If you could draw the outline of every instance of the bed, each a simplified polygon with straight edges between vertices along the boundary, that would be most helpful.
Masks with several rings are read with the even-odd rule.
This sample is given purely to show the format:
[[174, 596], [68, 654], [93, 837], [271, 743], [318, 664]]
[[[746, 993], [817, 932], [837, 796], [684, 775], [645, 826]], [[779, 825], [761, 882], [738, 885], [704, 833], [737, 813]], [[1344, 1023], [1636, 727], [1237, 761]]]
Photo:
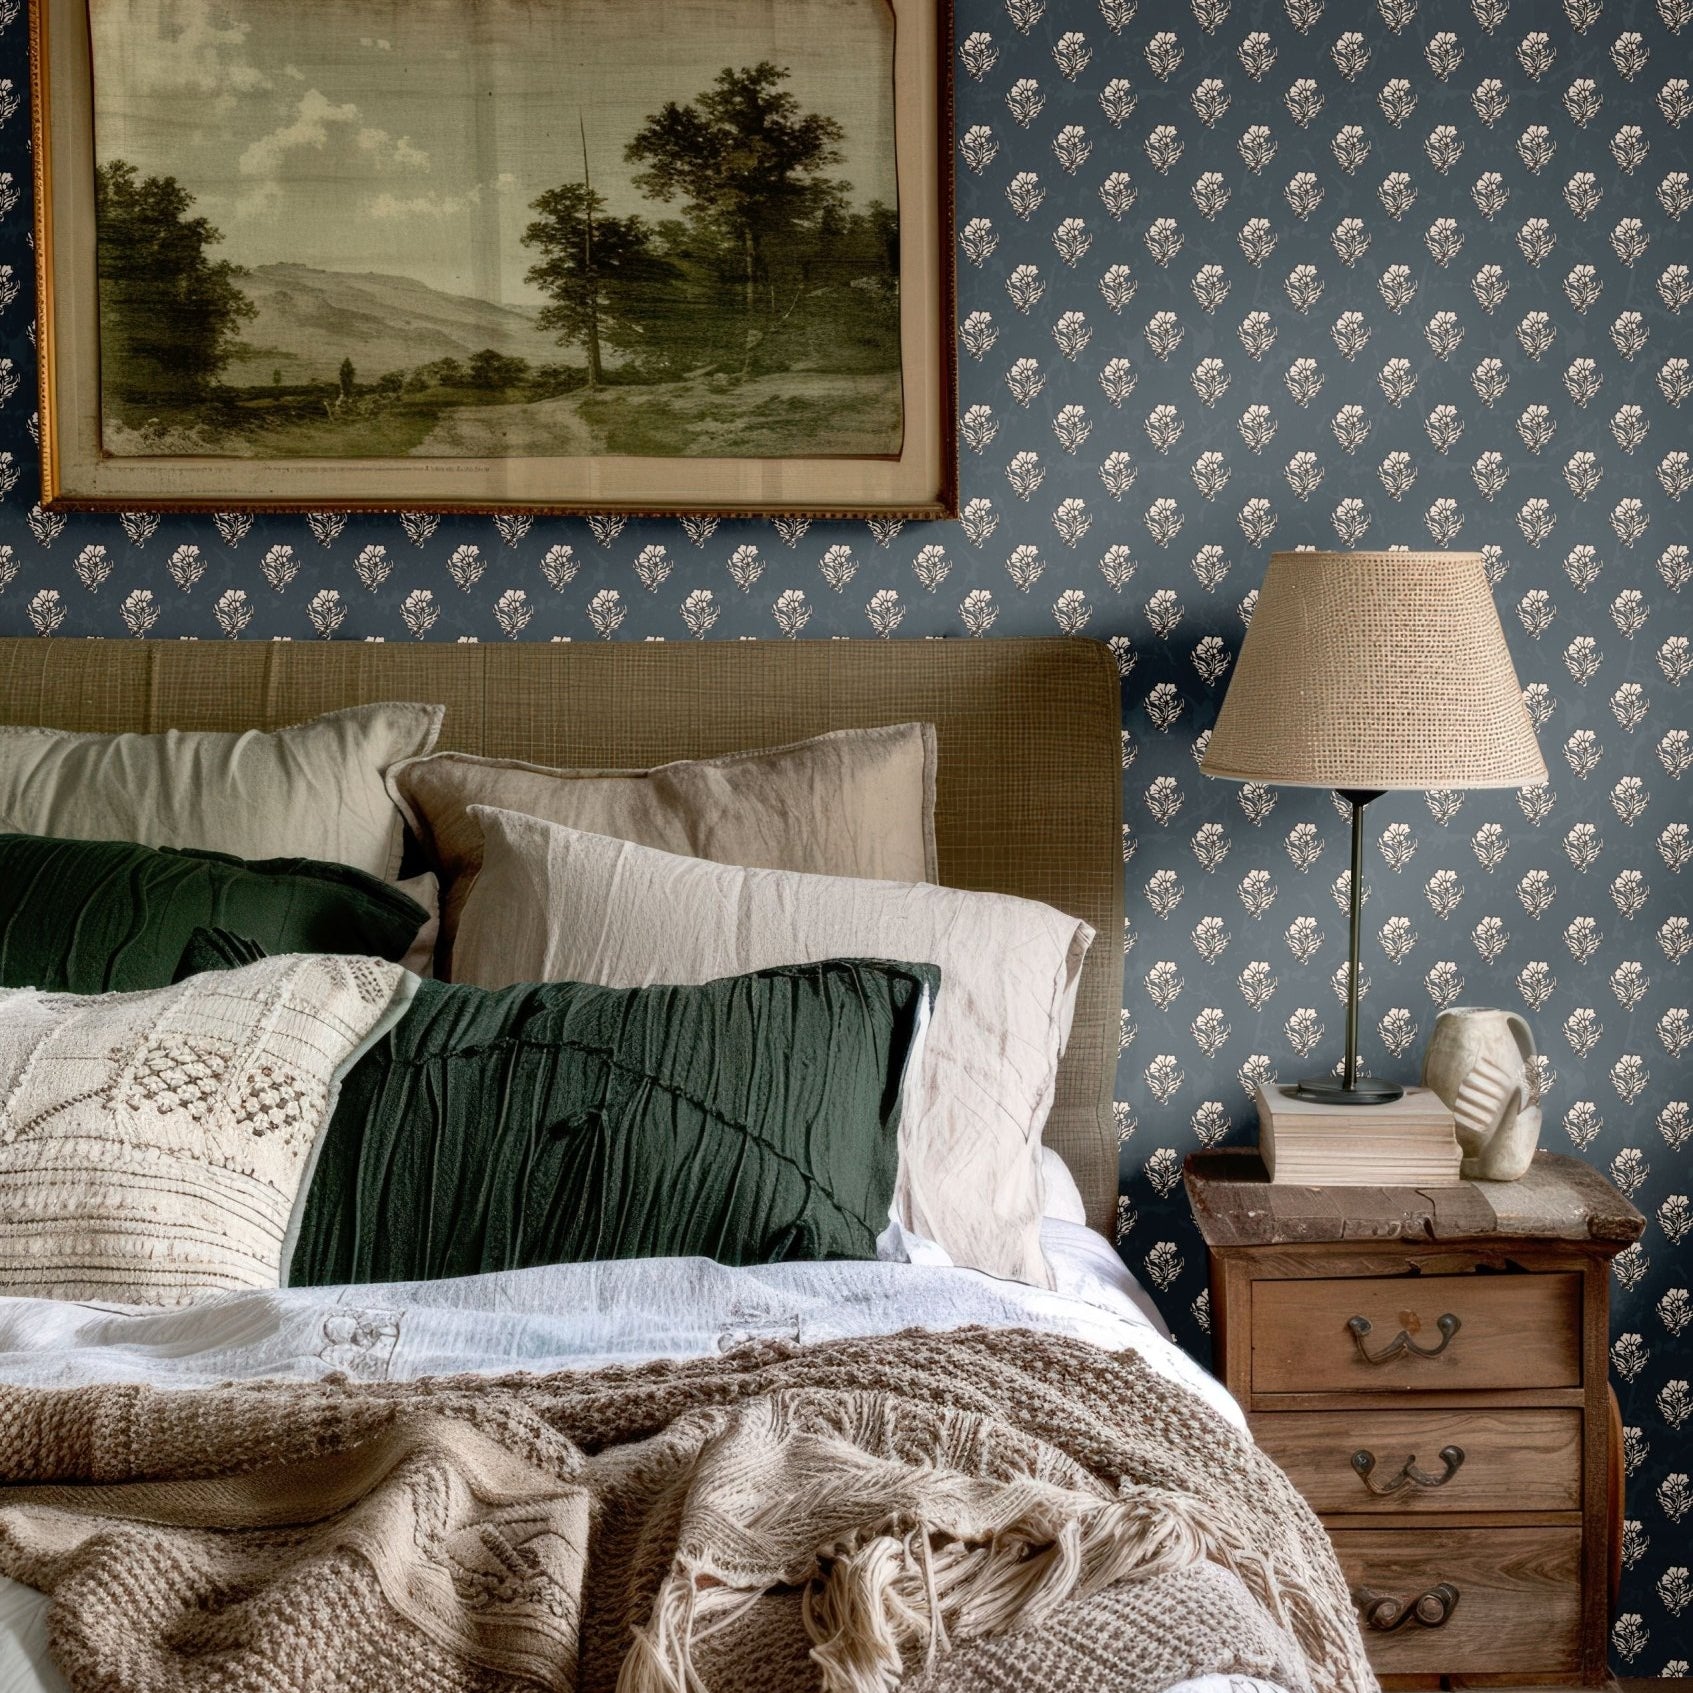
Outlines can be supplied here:
[[[448, 1281], [231, 1293], [167, 1311], [17, 1298], [0, 1300], [0, 1388], [144, 1381], [166, 1388], [283, 1378], [390, 1385], [424, 1377], [560, 1371], [724, 1356], [751, 1343], [852, 1345], [909, 1330], [1033, 1331], [1135, 1359], [1221, 1426], [1244, 1427], [1238, 1410], [1219, 1386], [1172, 1345], [1155, 1310], [1105, 1239], [1116, 1213], [1117, 1149], [1111, 1104], [1121, 1000], [1121, 788], [1119, 676], [1108, 650], [1085, 640], [490, 646], [0, 641], [0, 721], [90, 731], [275, 728], [344, 706], [397, 698], [446, 704], [440, 747], [546, 764], [631, 768], [793, 741], [830, 730], [916, 719], [936, 725], [940, 751], [934, 819], [941, 883], [1035, 899], [1086, 920], [1100, 935], [1084, 963], [1044, 1141], [1074, 1176], [1080, 1210], [1055, 1209], [1040, 1227], [1055, 1286], [1043, 1290], [940, 1264], [837, 1263], [730, 1268], [697, 1258], [554, 1266]], [[0, 1693], [62, 1687], [45, 1654], [46, 1598], [12, 1581], [0, 1581]], [[1370, 1686], [1343, 1642], [1326, 1664], [1329, 1684]], [[1230, 1664], [1239, 1688], [1251, 1666]]]

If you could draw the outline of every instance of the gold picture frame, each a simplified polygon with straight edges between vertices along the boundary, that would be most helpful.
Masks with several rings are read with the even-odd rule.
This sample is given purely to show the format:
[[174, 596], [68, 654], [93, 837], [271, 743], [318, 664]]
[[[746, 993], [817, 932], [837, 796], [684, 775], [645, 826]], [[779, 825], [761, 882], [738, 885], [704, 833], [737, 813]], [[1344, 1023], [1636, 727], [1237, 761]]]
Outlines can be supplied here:
[[[650, 94], [664, 53], [626, 55], [624, 105], [558, 114], [552, 199], [499, 164], [499, 137], [476, 136], [485, 184], [407, 192], [372, 179], [365, 207], [388, 210], [419, 261], [474, 255], [413, 232], [435, 209], [471, 206], [500, 242], [501, 287], [511, 285], [519, 228], [529, 289], [553, 288], [539, 307], [433, 292], [468, 313], [462, 335], [491, 342], [467, 362], [449, 338], [434, 359], [373, 374], [394, 354], [434, 352], [437, 314], [415, 329], [405, 302], [364, 313], [383, 322], [325, 374], [338, 345], [314, 343], [302, 323], [354, 321], [342, 298], [365, 251], [350, 243], [392, 233], [372, 215], [338, 229], [340, 268], [271, 260], [256, 268], [206, 208], [246, 206], [232, 192], [290, 194], [339, 146], [359, 169], [403, 174], [458, 155], [417, 143], [391, 116], [409, 99], [418, 135], [445, 134], [429, 100], [391, 66], [340, 58], [321, 76], [260, 52], [312, 23], [353, 29], [358, 0], [234, 0], [216, 32], [223, 70], [191, 67], [206, 96], [163, 106], [189, 68], [160, 55], [156, 77], [128, 37], [101, 89], [98, 197], [94, 63], [101, 29], [119, 30], [135, 0], [30, 0], [43, 506], [61, 510], [384, 510], [936, 519], [958, 516], [950, 0], [806, 0], [825, 31], [855, 19], [888, 40], [873, 81], [841, 82], [843, 109], [868, 112], [891, 72], [891, 118], [879, 108], [853, 181], [808, 165], [816, 191], [803, 232], [779, 260], [747, 255], [744, 292], [700, 283], [730, 261], [729, 218], [689, 174], [713, 88], [746, 96], [750, 54], [704, 35], [724, 8], [703, 6], [688, 65], [678, 63], [676, 0], [438, 0], [431, 12], [486, 35], [488, 15], [568, 16], [635, 19], [671, 46], [663, 101]], [[222, 335], [213, 366], [153, 331], [175, 320], [112, 254], [181, 173], [173, 217], [209, 224], [201, 276], [231, 277], [240, 309], [193, 333]], [[828, 115], [815, 68], [853, 60], [837, 43], [793, 36], [813, 80], [786, 109], [812, 136], [814, 158], [852, 162], [854, 129]], [[216, 126], [229, 179], [198, 195], [192, 173], [170, 171], [172, 138], [193, 122]], [[306, 220], [242, 236], [260, 252], [298, 230], [311, 253], [321, 225]], [[540, 323], [563, 349], [558, 363], [498, 354], [492, 341], [535, 349]], [[787, 97], [789, 70], [780, 47], [759, 64], [771, 100]], [[754, 5], [746, 28], [789, 29], [801, 10]], [[895, 205], [866, 198], [865, 180], [896, 184]], [[628, 214], [632, 180], [664, 200]], [[694, 149], [676, 170], [673, 114]], [[514, 80], [528, 67], [515, 34], [507, 52]], [[619, 240], [639, 257], [611, 280]], [[646, 100], [645, 126], [614, 125]], [[97, 197], [109, 239], [96, 243]], [[510, 189], [496, 222], [487, 202]]]

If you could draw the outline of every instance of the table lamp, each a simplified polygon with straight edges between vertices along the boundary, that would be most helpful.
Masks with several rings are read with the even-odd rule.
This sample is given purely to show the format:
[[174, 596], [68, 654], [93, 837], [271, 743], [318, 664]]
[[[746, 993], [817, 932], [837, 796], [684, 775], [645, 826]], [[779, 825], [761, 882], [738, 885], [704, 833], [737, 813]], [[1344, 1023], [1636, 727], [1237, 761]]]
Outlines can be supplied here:
[[1207, 775], [1250, 782], [1331, 788], [1351, 807], [1350, 928], [1343, 1072], [1301, 1080], [1292, 1092], [1304, 1099], [1349, 1106], [1384, 1105], [1403, 1096], [1401, 1086], [1358, 1073], [1357, 1030], [1364, 806], [1387, 790], [1520, 787], [1546, 782], [1547, 775], [1479, 555], [1452, 552], [1301, 552], [1274, 553], [1201, 767]]

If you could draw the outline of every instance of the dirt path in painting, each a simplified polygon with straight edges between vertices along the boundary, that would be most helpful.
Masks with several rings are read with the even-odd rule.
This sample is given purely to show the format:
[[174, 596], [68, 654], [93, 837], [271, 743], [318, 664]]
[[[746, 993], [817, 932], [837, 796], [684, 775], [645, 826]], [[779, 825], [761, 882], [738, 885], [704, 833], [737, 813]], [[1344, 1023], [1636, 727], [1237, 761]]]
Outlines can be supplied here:
[[721, 378], [697, 378], [672, 383], [604, 389], [535, 402], [466, 408], [442, 417], [410, 456], [480, 458], [574, 456], [762, 457], [897, 454], [903, 431], [898, 373], [786, 372], [735, 383]]
[[598, 454], [595, 434], [578, 414], [578, 394], [550, 400], [459, 409], [442, 417], [422, 442], [410, 450], [409, 456], [433, 457], [496, 458], [538, 456], [585, 457]]

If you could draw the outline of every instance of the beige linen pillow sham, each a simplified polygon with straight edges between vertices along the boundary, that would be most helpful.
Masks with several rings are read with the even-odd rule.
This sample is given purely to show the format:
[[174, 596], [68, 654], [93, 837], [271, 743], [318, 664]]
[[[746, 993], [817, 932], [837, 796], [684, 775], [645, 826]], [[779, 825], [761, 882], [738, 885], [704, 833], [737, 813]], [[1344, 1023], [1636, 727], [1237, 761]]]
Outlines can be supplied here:
[[7, 831], [70, 839], [131, 841], [153, 847], [196, 848], [253, 860], [298, 856], [353, 866], [392, 881], [401, 866], [403, 819], [384, 788], [384, 774], [394, 763], [429, 752], [440, 732], [444, 706], [418, 703], [380, 703], [341, 709], [277, 731], [94, 734], [38, 727], [0, 726], [0, 823]]
[[482, 804], [681, 855], [731, 864], [917, 882], [935, 879], [934, 806], [936, 739], [932, 724], [908, 723], [835, 731], [792, 744], [634, 771], [558, 768], [451, 752], [403, 761], [388, 772], [388, 791], [445, 882], [442, 916], [443, 945], [450, 953], [462, 909], [481, 867], [482, 838], [469, 809]]
[[895, 1206], [905, 1227], [936, 1242], [958, 1263], [1048, 1288], [1053, 1283], [1041, 1250], [1041, 1131], [1051, 1106], [1059, 1058], [1068, 1037], [1082, 962], [1094, 932], [1087, 924], [1034, 901], [929, 885], [728, 866], [662, 852], [507, 811], [472, 807], [484, 836], [483, 869], [464, 907], [454, 959], [454, 979], [489, 986], [564, 979], [621, 987], [698, 983], [778, 965], [853, 956], [938, 965], [940, 989], [902, 1126]]
[[399, 890], [418, 903], [425, 910], [426, 918], [400, 962], [402, 968], [423, 978], [432, 978], [440, 927], [440, 899], [438, 878], [430, 871], [393, 883]]

